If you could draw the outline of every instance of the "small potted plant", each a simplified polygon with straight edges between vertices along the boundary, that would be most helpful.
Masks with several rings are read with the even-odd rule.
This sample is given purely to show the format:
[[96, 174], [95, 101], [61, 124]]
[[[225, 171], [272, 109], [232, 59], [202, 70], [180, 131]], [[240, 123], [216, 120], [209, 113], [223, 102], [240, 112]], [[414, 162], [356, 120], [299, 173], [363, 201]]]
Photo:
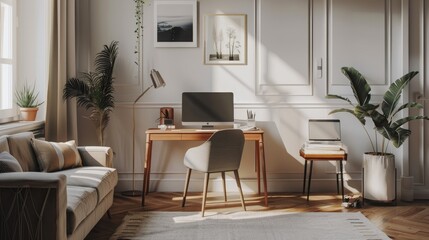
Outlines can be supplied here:
[[15, 92], [16, 102], [17, 104], [20, 108], [21, 116], [21, 120], [26, 121], [34, 121], [36, 117], [38, 109], [39, 106], [45, 102], [41, 102], [37, 101], [39, 93], [35, 91], [35, 85], [31, 88], [26, 83], [23, 87], [22, 89], [18, 90]]

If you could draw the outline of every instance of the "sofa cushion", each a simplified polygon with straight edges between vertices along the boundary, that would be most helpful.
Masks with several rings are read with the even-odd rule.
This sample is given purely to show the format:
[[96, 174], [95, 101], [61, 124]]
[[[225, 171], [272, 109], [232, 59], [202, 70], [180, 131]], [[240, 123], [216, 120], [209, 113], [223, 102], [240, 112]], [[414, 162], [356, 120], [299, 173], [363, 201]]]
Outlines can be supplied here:
[[21, 166], [24, 172], [31, 171], [39, 171], [39, 168], [36, 157], [34, 153], [33, 148], [31, 145], [31, 140], [34, 136], [32, 132], [22, 132], [24, 133], [19, 133], [8, 136], [8, 140], [9, 152], [17, 159]]
[[10, 150], [9, 151], [8, 141], [7, 139], [8, 135], [3, 135], [5, 136], [0, 136], [0, 152], [5, 152], [3, 151], [9, 152]]
[[50, 142], [36, 139], [32, 139], [32, 145], [38, 161], [39, 165], [41, 171], [46, 172], [50, 172], [82, 166], [82, 162], [74, 140], [62, 143]]
[[116, 185], [118, 181], [118, 177], [116, 169], [112, 168], [102, 167], [80, 167], [61, 171], [60, 173], [66, 175], [67, 179], [67, 186], [74, 186], [91, 187], [97, 189], [98, 197], [98, 203], [111, 191], [113, 190]]
[[5, 151], [0, 153], [0, 173], [13, 172], [22, 172], [22, 169], [20, 165], [16, 159], [9, 153]]
[[67, 233], [68, 235], [74, 232], [81, 222], [89, 215], [93, 212], [97, 205], [97, 192], [95, 188], [81, 187], [71, 186], [67, 186], [67, 208], [66, 212], [67, 218]]

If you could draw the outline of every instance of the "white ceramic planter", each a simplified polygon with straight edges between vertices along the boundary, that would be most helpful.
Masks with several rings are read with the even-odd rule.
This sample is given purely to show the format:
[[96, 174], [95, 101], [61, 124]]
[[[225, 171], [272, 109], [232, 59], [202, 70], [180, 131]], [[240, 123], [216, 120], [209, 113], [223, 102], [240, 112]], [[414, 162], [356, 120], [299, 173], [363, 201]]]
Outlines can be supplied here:
[[381, 155], [377, 155], [373, 153], [365, 153], [363, 161], [364, 180], [364, 195], [365, 199], [377, 201], [391, 201], [395, 200], [395, 158], [393, 154]]

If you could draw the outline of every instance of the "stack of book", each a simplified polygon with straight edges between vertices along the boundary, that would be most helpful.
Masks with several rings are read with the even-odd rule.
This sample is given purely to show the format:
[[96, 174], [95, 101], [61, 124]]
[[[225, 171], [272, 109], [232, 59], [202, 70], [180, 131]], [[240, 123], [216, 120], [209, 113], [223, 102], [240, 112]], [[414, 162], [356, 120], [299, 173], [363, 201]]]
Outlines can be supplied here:
[[346, 146], [344, 145], [340, 142], [318, 142], [306, 141], [302, 148], [306, 154], [342, 154], [346, 153]]

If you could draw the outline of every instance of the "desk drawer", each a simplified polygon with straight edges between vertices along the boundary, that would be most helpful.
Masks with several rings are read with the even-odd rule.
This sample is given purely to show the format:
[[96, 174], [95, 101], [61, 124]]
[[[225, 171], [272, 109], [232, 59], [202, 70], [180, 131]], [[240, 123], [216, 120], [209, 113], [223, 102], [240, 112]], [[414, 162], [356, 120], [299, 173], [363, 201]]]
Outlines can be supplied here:
[[213, 133], [202, 133], [194, 134], [190, 133], [192, 134], [182, 134], [182, 136], [181, 140], [196, 141], [205, 141], [210, 138]]
[[182, 138], [181, 134], [170, 134], [167, 133], [163, 134], [150, 134], [150, 140], [156, 141], [160, 141], [177, 140], [182, 140]]
[[259, 141], [262, 137], [262, 135], [260, 134], [248, 134], [246, 132], [244, 136], [246, 141]]

